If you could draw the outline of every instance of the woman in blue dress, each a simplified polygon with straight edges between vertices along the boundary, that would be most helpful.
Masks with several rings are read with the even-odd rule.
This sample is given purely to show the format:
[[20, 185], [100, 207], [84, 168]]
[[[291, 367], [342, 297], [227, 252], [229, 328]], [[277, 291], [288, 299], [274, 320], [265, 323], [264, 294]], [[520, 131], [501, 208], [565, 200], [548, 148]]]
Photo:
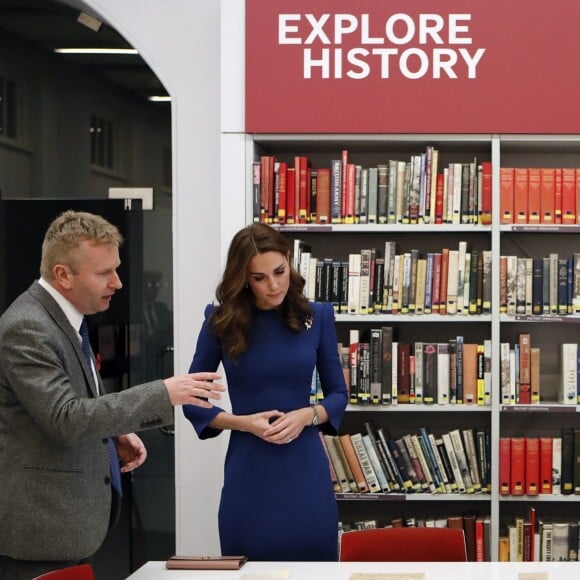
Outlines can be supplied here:
[[[222, 555], [244, 555], [253, 560], [280, 561], [331, 561], [337, 559], [338, 515], [328, 462], [319, 434], [319, 427], [329, 434], [336, 434], [347, 402], [347, 391], [338, 353], [332, 305], [309, 302], [303, 295], [304, 280], [291, 265], [289, 245], [283, 235], [265, 224], [253, 224], [238, 232], [231, 243], [223, 276], [216, 292], [217, 305], [207, 307], [190, 372], [214, 370], [222, 363], [226, 374], [232, 409], [231, 414], [215, 405], [209, 409], [184, 405], [184, 412], [201, 439], [217, 436], [225, 429], [232, 431], [225, 461], [224, 481], [218, 517]], [[313, 371], [316, 367], [325, 398], [312, 407], [309, 401]]]

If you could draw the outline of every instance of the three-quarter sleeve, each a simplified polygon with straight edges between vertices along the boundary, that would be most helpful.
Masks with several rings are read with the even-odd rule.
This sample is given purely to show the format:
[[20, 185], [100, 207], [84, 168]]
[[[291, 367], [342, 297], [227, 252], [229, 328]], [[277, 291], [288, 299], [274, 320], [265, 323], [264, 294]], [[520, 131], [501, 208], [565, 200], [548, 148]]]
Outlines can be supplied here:
[[[189, 369], [189, 373], [200, 372], [213, 372], [217, 370], [222, 358], [222, 353], [221, 344], [212, 331], [210, 317], [214, 309], [213, 305], [207, 305], [205, 312], [205, 319], [198, 337], [195, 353]], [[208, 426], [211, 422], [223, 409], [215, 405], [210, 408], [204, 408], [192, 405], [183, 405], [183, 411], [186, 418], [191, 422], [201, 440], [217, 436], [222, 431]]]
[[322, 425], [322, 429], [330, 434], [336, 434], [338, 430], [348, 399], [347, 388], [338, 352], [337, 339], [334, 317], [334, 310], [330, 303], [315, 305], [320, 309], [321, 333], [317, 356], [317, 367], [324, 397], [320, 404], [324, 406], [329, 418], [327, 424]]

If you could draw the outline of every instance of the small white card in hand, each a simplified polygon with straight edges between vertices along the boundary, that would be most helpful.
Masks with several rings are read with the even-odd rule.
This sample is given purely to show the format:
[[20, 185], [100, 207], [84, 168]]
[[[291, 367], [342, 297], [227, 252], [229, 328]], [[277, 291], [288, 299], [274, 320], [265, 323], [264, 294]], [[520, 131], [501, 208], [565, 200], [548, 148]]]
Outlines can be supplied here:
[[291, 574], [289, 570], [285, 569], [273, 569], [269, 571], [242, 574], [241, 580], [287, 580], [291, 578]]
[[548, 573], [546, 572], [533, 572], [529, 573], [518, 573], [518, 580], [548, 580]]

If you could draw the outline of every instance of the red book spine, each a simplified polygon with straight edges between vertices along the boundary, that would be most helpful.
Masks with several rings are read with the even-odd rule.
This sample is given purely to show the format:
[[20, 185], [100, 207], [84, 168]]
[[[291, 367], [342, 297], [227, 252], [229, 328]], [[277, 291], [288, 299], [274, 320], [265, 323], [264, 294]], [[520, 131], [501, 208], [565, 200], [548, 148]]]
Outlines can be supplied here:
[[539, 224], [541, 220], [541, 193], [540, 188], [541, 180], [539, 168], [529, 168], [528, 173], [528, 206], [529, 224]]
[[295, 168], [287, 167], [286, 187], [287, 191], [286, 202], [286, 224], [294, 224], [296, 215], [295, 197], [294, 193], [295, 189]]
[[294, 195], [295, 199], [294, 203], [295, 207], [295, 211], [294, 215], [295, 223], [300, 223], [305, 224], [307, 220], [309, 189], [307, 182], [307, 169], [308, 161], [305, 156], [295, 156], [294, 160], [295, 178]]
[[528, 168], [516, 168], [514, 171], [514, 222], [520, 224], [528, 224]]
[[505, 224], [512, 224], [514, 221], [514, 168], [502, 168], [500, 170], [500, 223]]
[[512, 495], [524, 495], [525, 489], [525, 438], [521, 437], [513, 437], [511, 440], [511, 456], [510, 479], [510, 490]]
[[[526, 527], [526, 523], [529, 524], [528, 528], [530, 533], [531, 538], [530, 547], [530, 561], [535, 561], [535, 548], [534, 543], [536, 528], [536, 509], [532, 504], [528, 508], [528, 517], [527, 522], [523, 522]], [[524, 526], [524, 532], [527, 530]]]
[[346, 205], [347, 185], [347, 176], [348, 154], [348, 150], [343, 150], [341, 156], [341, 206], [342, 210], [341, 215], [341, 222], [344, 223]]
[[355, 204], [355, 180], [356, 168], [355, 164], [347, 163], [346, 168], [346, 187], [344, 211], [344, 224], [354, 224]]
[[435, 204], [435, 217], [434, 224], [443, 224], [443, 208], [444, 186], [444, 173], [439, 173], [436, 177]]
[[440, 309], [440, 295], [441, 273], [441, 260], [442, 256], [441, 253], [435, 253], [434, 256], [433, 274], [432, 285], [432, 312], [435, 314], [439, 313]]
[[481, 225], [490, 225], [492, 222], [492, 166], [491, 162], [482, 162], [482, 179], [481, 202]]
[[475, 561], [480, 562], [485, 562], [484, 536], [484, 523], [483, 518], [478, 517], [475, 521]]
[[576, 206], [575, 223], [580, 224], [580, 168], [576, 169]]
[[539, 490], [540, 466], [540, 445], [539, 438], [531, 437], [525, 438], [525, 491], [526, 495], [538, 495]]
[[552, 480], [553, 456], [552, 458], [553, 440], [551, 437], [542, 437], [540, 440], [540, 486], [539, 493], [544, 494], [552, 494]]
[[555, 190], [556, 175], [554, 168], [540, 168], [540, 194], [541, 222], [543, 224], [554, 224]]
[[270, 224], [274, 222], [274, 216], [277, 215], [275, 205], [275, 166], [276, 160], [274, 156], [267, 156], [267, 162], [268, 166], [267, 173], [268, 177], [267, 184], [267, 203], [266, 205], [267, 223]]
[[509, 437], [500, 437], [499, 446], [499, 489], [500, 495], [509, 495], [511, 486], [511, 441]]
[[278, 212], [277, 210], [278, 223], [285, 224], [286, 220], [286, 211], [287, 189], [287, 163], [284, 162], [280, 162], [278, 170]]
[[449, 248], [443, 248], [441, 254], [441, 275], [439, 297], [439, 314], [447, 314], [447, 298], [448, 276], [449, 254]]
[[562, 224], [562, 207], [563, 201], [562, 199], [563, 193], [562, 189], [563, 185], [563, 179], [562, 168], [555, 168], [555, 184], [554, 207], [554, 224]]
[[573, 168], [562, 168], [562, 224], [576, 224], [576, 170]]

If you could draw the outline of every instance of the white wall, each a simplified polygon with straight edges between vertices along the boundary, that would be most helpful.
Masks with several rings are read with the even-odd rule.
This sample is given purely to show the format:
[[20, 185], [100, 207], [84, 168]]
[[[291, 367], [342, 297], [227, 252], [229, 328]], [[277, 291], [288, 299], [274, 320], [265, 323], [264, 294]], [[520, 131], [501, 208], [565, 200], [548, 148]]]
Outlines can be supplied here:
[[[177, 371], [186, 371], [191, 359], [205, 304], [211, 301], [220, 275], [224, 248], [234, 231], [244, 223], [244, 157], [243, 137], [238, 133], [221, 140], [220, 113], [220, 53], [221, 3], [229, 24], [243, 30], [243, 0], [172, 0], [166, 3], [155, 0], [87, 0], [86, 5], [120, 32], [142, 55], [172, 96], [174, 305], [175, 313], [175, 367]], [[183, 553], [219, 553], [217, 530], [217, 510], [222, 479], [226, 437], [209, 442], [199, 442], [178, 409], [176, 424], [176, 453], [177, 551]], [[228, 82], [229, 101], [235, 103], [239, 114], [242, 91], [239, 82], [244, 69], [240, 67]], [[234, 66], [238, 67], [244, 47], [226, 42]], [[228, 114], [232, 122], [227, 124], [239, 132], [243, 125], [243, 117]], [[241, 12], [242, 18], [231, 23], [231, 14]], [[232, 170], [221, 172], [230, 163]]]

